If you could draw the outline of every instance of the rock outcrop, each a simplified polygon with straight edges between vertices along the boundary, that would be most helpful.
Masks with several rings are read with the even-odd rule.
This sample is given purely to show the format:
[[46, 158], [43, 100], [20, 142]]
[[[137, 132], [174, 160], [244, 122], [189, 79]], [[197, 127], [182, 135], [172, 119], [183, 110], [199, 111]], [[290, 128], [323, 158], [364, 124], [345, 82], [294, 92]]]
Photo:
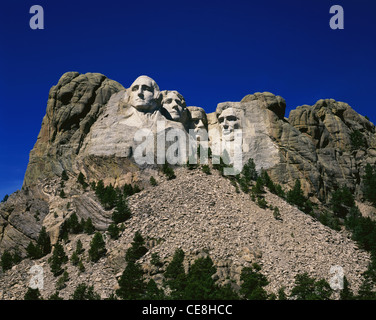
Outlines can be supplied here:
[[[116, 284], [116, 275], [124, 266], [123, 255], [135, 231], [140, 230], [150, 240], [149, 253], [141, 261], [151, 276], [160, 277], [148, 265], [151, 253], [158, 252], [166, 262], [178, 246], [188, 251], [187, 265], [199, 254], [209, 251], [219, 268], [218, 279], [234, 278], [239, 282], [239, 268], [255, 261], [262, 263], [265, 272], [272, 280], [269, 288], [271, 292], [283, 285], [290, 289], [295, 274], [305, 271], [317, 276], [326, 277], [330, 265], [341, 265], [349, 275], [348, 279], [356, 289], [359, 285], [359, 275], [365, 270], [369, 257], [350, 240], [347, 234], [331, 230], [271, 194], [267, 194], [267, 201], [281, 209], [282, 221], [274, 219], [270, 210], [259, 209], [246, 195], [236, 193], [230, 182], [217, 174], [207, 175], [180, 168], [178, 178], [168, 182], [160, 172], [159, 152], [182, 161], [173, 164], [185, 164], [188, 154], [184, 155], [172, 148], [182, 141], [187, 151], [192, 151], [190, 131], [198, 134], [201, 144], [204, 130], [209, 132], [208, 145], [215, 151], [218, 144], [221, 156], [225, 150], [232, 157], [240, 146], [242, 164], [252, 157], [258, 170], [265, 169], [273, 180], [288, 190], [298, 178], [306, 194], [315, 200], [328, 201], [331, 192], [344, 184], [354, 193], [359, 201], [362, 197], [362, 177], [366, 163], [376, 164], [376, 126], [345, 103], [330, 99], [320, 100], [313, 106], [303, 105], [291, 111], [289, 117], [285, 118], [286, 102], [282, 97], [266, 92], [247, 95], [239, 102], [220, 102], [215, 112], [208, 114], [201, 107], [186, 107], [185, 99], [175, 90], [161, 91], [153, 79], [141, 75], [128, 89], [101, 74], [68, 72], [50, 90], [46, 112], [37, 141], [31, 153], [22, 190], [13, 193], [5, 203], [0, 203], [0, 253], [17, 248], [22, 256], [26, 256], [26, 248], [30, 241], [35, 241], [42, 227], [46, 228], [53, 244], [57, 241], [62, 224], [75, 212], [79, 219], [91, 218], [96, 229], [104, 233], [111, 222], [112, 211], [104, 209], [93, 191], [85, 190], [77, 183], [77, 175], [82, 172], [88, 182], [103, 180], [105, 185], [122, 186], [136, 183], [146, 190], [129, 198], [133, 215], [120, 239], [115, 241], [107, 240], [109, 252], [101, 266], [107, 270], [100, 276], [99, 265], [86, 265], [93, 273], [85, 278], [101, 286], [105, 283], [111, 286]], [[0, 280], [5, 288], [21, 276], [17, 273], [29, 267], [31, 262], [26, 260]], [[159, 138], [175, 132], [183, 133], [178, 139], [165, 140], [161, 148], [158, 144]], [[159, 187], [151, 188], [149, 180], [152, 175], [160, 182]], [[20, 297], [24, 289], [9, 292], [7, 297]], [[72, 282], [83, 278], [72, 267]], [[141, 139], [134, 139], [141, 129], [149, 132]], [[91, 237], [80, 235], [87, 245]], [[61, 175], [64, 170], [68, 178], [62, 182]], [[237, 140], [237, 129], [242, 131], [241, 139]], [[103, 296], [108, 296], [110, 290], [102, 289]], [[140, 158], [154, 161], [140, 163]], [[40, 262], [47, 263], [44, 257]]]
[[108, 101], [113, 94], [123, 89], [122, 85], [108, 78], [101, 74], [95, 73], [80, 74], [77, 72], [68, 72], [61, 77], [57, 85], [50, 89], [47, 105], [46, 116], [43, 118], [41, 130], [38, 136], [36, 144], [30, 154], [30, 158], [24, 181], [24, 187], [30, 186], [39, 181], [45, 178], [51, 178], [62, 175], [62, 170], [73, 171], [74, 161], [82, 146], [84, 139], [89, 132], [91, 127], [103, 111], [103, 107]]
[[[288, 294], [294, 284], [295, 275], [306, 272], [317, 278], [331, 279], [330, 267], [341, 265], [353, 291], [358, 290], [362, 280], [361, 274], [367, 269], [370, 254], [359, 249], [346, 232], [338, 232], [324, 226], [316, 220], [272, 194], [267, 193], [265, 197], [269, 205], [279, 208], [281, 215], [279, 220], [274, 219], [273, 210], [260, 208], [247, 194], [237, 193], [230, 181], [213, 170], [211, 175], [204, 174], [201, 170], [190, 170], [182, 168], [176, 170], [176, 180], [167, 180], [163, 175], [157, 176], [158, 186], [151, 186], [129, 198], [129, 205], [133, 214], [131, 218], [124, 223], [124, 230], [117, 240], [112, 240], [106, 231], [104, 235], [108, 254], [95, 263], [88, 260], [88, 251], [93, 235], [82, 234], [70, 235], [69, 240], [64, 246], [66, 254], [70, 257], [75, 249], [79, 238], [85, 250], [81, 257], [86, 271], [82, 272], [70, 262], [64, 265], [69, 275], [66, 287], [58, 291], [61, 297], [68, 299], [79, 283], [83, 282], [95, 289], [103, 298], [109, 297], [117, 287], [117, 280], [126, 266], [125, 253], [130, 246], [136, 231], [140, 232], [145, 240], [148, 251], [138, 262], [142, 265], [148, 279], [152, 278], [160, 285], [163, 281], [163, 273], [177, 248], [182, 248], [186, 256], [184, 263], [187, 269], [199, 257], [210, 256], [217, 268], [216, 278], [221, 285], [235, 280], [234, 288], [239, 288], [241, 269], [256, 262], [262, 266], [262, 273], [266, 275], [270, 283], [266, 289], [271, 293], [276, 293], [283, 286]], [[4, 299], [22, 299], [27, 289], [31, 276], [28, 272], [34, 264], [42, 266], [44, 274], [44, 289], [40, 290], [43, 297], [47, 298], [55, 293], [58, 278], [52, 275], [48, 261], [51, 254], [38, 260], [32, 261], [26, 259], [0, 276], [0, 285]], [[86, 204], [88, 198], [92, 198], [91, 192], [80, 190], [75, 197]], [[162, 263], [160, 269], [150, 263], [153, 253], [158, 254]]]

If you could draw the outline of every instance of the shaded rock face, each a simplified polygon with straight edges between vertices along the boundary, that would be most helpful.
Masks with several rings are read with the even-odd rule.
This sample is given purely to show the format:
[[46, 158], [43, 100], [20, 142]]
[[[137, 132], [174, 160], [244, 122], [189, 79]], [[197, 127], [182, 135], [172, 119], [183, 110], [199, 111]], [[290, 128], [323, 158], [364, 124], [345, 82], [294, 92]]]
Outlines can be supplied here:
[[[365, 118], [354, 111], [348, 104], [330, 99], [320, 100], [313, 106], [304, 105], [290, 112], [289, 123], [300, 132], [301, 136], [309, 140], [310, 152], [297, 159], [296, 164], [299, 168], [300, 176], [308, 177], [311, 187], [309, 191], [317, 194], [323, 199], [327, 198], [331, 191], [340, 186], [346, 185], [359, 196], [361, 195], [360, 181], [367, 163], [373, 164], [376, 162], [375, 151], [376, 138], [374, 125]], [[353, 137], [358, 135], [360, 143], [355, 141]], [[297, 149], [303, 150], [299, 145], [293, 146]], [[295, 174], [291, 171], [291, 177]]]
[[[42, 227], [46, 228], [53, 244], [57, 241], [63, 223], [74, 213], [81, 219], [91, 219], [96, 230], [105, 233], [112, 220], [113, 209], [107, 210], [101, 205], [93, 190], [83, 188], [77, 181], [77, 174], [82, 171], [88, 182], [103, 180], [105, 185], [123, 186], [127, 183], [135, 183], [146, 189], [128, 199], [132, 215], [118, 241], [106, 236], [107, 256], [97, 264], [85, 263], [87, 281], [95, 282], [103, 297], [108, 297], [116, 283], [116, 275], [125, 267], [124, 253], [137, 229], [146, 237], [149, 251], [140, 261], [150, 277], [154, 277], [158, 284], [162, 281], [160, 274], [154, 272], [150, 263], [151, 253], [158, 253], [166, 266], [176, 248], [181, 246], [187, 253], [187, 266], [200, 254], [209, 250], [218, 268], [217, 278], [223, 283], [230, 277], [236, 280], [239, 286], [241, 268], [255, 262], [262, 263], [264, 272], [272, 280], [269, 289], [274, 293], [282, 284], [290, 289], [295, 275], [307, 271], [314, 275], [328, 278], [331, 265], [342, 265], [351, 283], [357, 289], [361, 280], [360, 275], [367, 267], [369, 256], [344, 234], [327, 228], [274, 195], [266, 193], [267, 202], [280, 208], [282, 220], [276, 220], [270, 209], [261, 209], [251, 201], [249, 195], [237, 193], [232, 184], [217, 172], [207, 175], [198, 170], [176, 169], [177, 178], [170, 181], [159, 171], [157, 165], [141, 165], [135, 161], [136, 142], [133, 137], [140, 128], [149, 128], [153, 138], [179, 128], [187, 136], [190, 129], [197, 133], [206, 129], [209, 133], [209, 146], [223, 143], [231, 155], [231, 143], [236, 140], [236, 130], [241, 130], [241, 159], [243, 164], [250, 158], [254, 159], [258, 170], [266, 169], [273, 180], [287, 189], [299, 179], [306, 194], [324, 200], [328, 200], [331, 190], [346, 184], [360, 199], [361, 181], [365, 164], [376, 164], [376, 135], [375, 126], [345, 103], [332, 100], [320, 100], [313, 106], [303, 105], [291, 111], [289, 118], [285, 118], [286, 101], [281, 97], [267, 92], [247, 95], [239, 102], [220, 102], [215, 112], [208, 114], [200, 107], [187, 107], [183, 96], [173, 90], [160, 91], [155, 81], [146, 76], [140, 76], [128, 89], [100, 74], [67, 72], [50, 91], [46, 111], [37, 141], [31, 153], [22, 190], [12, 194], [5, 203], [0, 203], [0, 253], [18, 248], [22, 257], [26, 256], [26, 248], [30, 241], [36, 240]], [[0, 279], [3, 288], [9, 288], [32, 265], [31, 261], [26, 259]], [[23, 297], [26, 287], [12, 288], [7, 297]], [[69, 265], [72, 284], [83, 278], [75, 268]], [[70, 235], [72, 241], [81, 237], [87, 249], [91, 239], [89, 235]], [[50, 295], [55, 291], [54, 278], [47, 272], [51, 284], [44, 293]], [[150, 187], [150, 176], [157, 178], [158, 186]], [[63, 297], [68, 298], [73, 287], [69, 285]], [[67, 252], [73, 252], [72, 242], [65, 245]], [[64, 169], [69, 177], [62, 182], [61, 175]], [[159, 130], [157, 122], [162, 120], [165, 126]], [[47, 256], [38, 261], [47, 265]], [[165, 152], [173, 141], [163, 147]], [[155, 147], [155, 141], [146, 144]], [[61, 189], [67, 195], [62, 198]]]
[[[286, 103], [283, 98], [268, 92], [249, 94], [239, 102], [221, 102], [214, 113], [206, 114], [204, 109], [196, 107], [185, 107], [185, 98], [176, 91], [166, 90], [161, 92], [155, 81], [146, 76], [139, 77], [128, 89], [101, 74], [69, 72], [62, 76], [57, 85], [51, 88], [47, 105], [47, 110], [37, 142], [30, 154], [30, 160], [25, 176], [24, 187], [31, 186], [42, 179], [59, 176], [64, 169], [75, 174], [81, 171], [89, 178], [97, 179], [106, 179], [114, 183], [136, 181], [140, 167], [133, 158], [137, 144], [134, 139], [136, 132], [141, 128], [147, 128], [153, 131], [154, 137], [158, 134], [157, 125], [158, 121], [165, 121], [164, 135], [171, 129], [178, 129], [186, 132], [188, 141], [188, 130], [209, 130], [209, 145], [214, 148], [216, 144], [233, 140], [233, 130], [242, 129], [242, 138], [241, 147], [243, 164], [250, 158], [254, 159], [257, 168], [268, 170], [272, 178], [280, 183], [291, 187], [298, 178], [306, 194], [325, 200], [333, 189], [345, 184], [361, 197], [359, 185], [365, 163], [376, 163], [376, 142], [374, 125], [357, 113], [348, 104], [330, 99], [318, 101], [314, 106], [303, 105], [291, 111], [289, 118], [285, 118]], [[152, 112], [144, 112], [142, 108], [132, 106], [143, 93], [136, 90], [141, 90], [143, 82], [149, 83], [154, 93], [150, 96], [153, 102]], [[353, 133], [360, 134], [363, 143], [355, 148], [351, 145]], [[154, 149], [159, 148], [153, 139]], [[231, 117], [235, 119], [231, 125]], [[172, 144], [165, 145], [166, 149]]]
[[94, 73], [80, 74], [77, 72], [68, 72], [61, 77], [57, 85], [50, 89], [47, 107], [46, 114], [42, 122], [42, 127], [34, 147], [30, 154], [30, 161], [25, 175], [24, 186], [29, 186], [41, 179], [46, 178], [50, 178], [60, 174], [64, 169], [71, 172], [73, 166], [75, 157], [79, 153], [84, 139], [93, 124], [101, 113], [103, 107], [114, 93], [124, 89], [120, 84], [107, 78], [103, 74]]
[[[217, 142], [229, 144], [235, 139], [234, 130], [242, 130], [241, 155], [243, 164], [250, 158], [254, 159], [258, 170], [266, 169], [272, 179], [287, 189], [299, 179], [306, 194], [325, 200], [329, 199], [330, 191], [345, 184], [361, 198], [361, 178], [366, 163], [376, 164], [376, 139], [375, 126], [345, 103], [332, 100], [320, 100], [313, 106], [303, 105], [291, 111], [289, 118], [285, 118], [286, 102], [282, 97], [266, 92], [247, 95], [239, 102], [227, 102], [219, 103], [215, 112], [208, 114], [200, 107], [186, 107], [185, 100], [176, 90], [160, 91], [154, 80], [142, 75], [127, 89], [120, 84], [97, 73], [80, 74], [76, 72], [67, 72], [50, 91], [46, 112], [36, 144], [30, 154], [30, 160], [26, 171], [23, 190], [11, 196], [6, 204], [0, 204], [0, 250], [20, 246], [24, 248], [31, 239], [35, 240], [42, 226], [46, 226], [53, 240], [57, 238], [60, 225], [74, 210], [81, 219], [91, 217], [95, 226], [104, 231], [110, 219], [110, 213], [102, 212], [95, 203], [95, 197], [82, 197], [74, 185], [79, 172], [83, 172], [88, 181], [104, 180], [105, 185], [122, 186], [126, 183], [136, 183], [141, 186], [147, 186], [150, 176], [158, 176], [158, 166], [142, 166], [134, 161], [136, 145], [134, 134], [141, 128], [151, 129], [152, 135], [164, 134], [175, 129], [182, 130], [187, 136], [189, 128], [194, 131], [209, 130], [209, 144], [212, 148]], [[67, 170], [70, 180], [66, 192], [70, 201], [59, 198], [60, 177], [63, 170]], [[158, 131], [157, 123], [161, 120], [166, 124], [163, 130]], [[38, 220], [34, 208], [39, 207]], [[67, 211], [68, 202], [71, 202], [71, 209]], [[174, 142], [165, 145], [165, 150]], [[354, 146], [354, 135], [358, 142]]]

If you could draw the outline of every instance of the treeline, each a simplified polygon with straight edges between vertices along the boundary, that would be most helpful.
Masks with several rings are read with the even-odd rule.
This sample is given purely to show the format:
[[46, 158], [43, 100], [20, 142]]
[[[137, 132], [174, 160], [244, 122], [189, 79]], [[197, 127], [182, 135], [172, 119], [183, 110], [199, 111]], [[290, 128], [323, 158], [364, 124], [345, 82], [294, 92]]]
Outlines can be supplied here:
[[[170, 263], [166, 267], [156, 252], [152, 254], [151, 264], [156, 268], [158, 273], [163, 275], [162, 283], [158, 284], [152, 279], [146, 280], [146, 274], [138, 261], [149, 251], [145, 246], [145, 241], [140, 232], [136, 232], [130, 248], [126, 252], [124, 258], [127, 264], [122, 274], [118, 280], [118, 289], [107, 299], [142, 300], [266, 300], [285, 300], [289, 299], [300, 300], [329, 300], [333, 291], [324, 279], [316, 280], [305, 273], [296, 276], [294, 287], [289, 295], [285, 294], [285, 290], [282, 286], [276, 294], [270, 294], [264, 288], [270, 283], [261, 270], [261, 266], [255, 263], [248, 267], [244, 267], [241, 271], [240, 278], [241, 284], [239, 288], [234, 281], [228, 279], [227, 284], [218, 286], [215, 275], [217, 270], [209, 255], [196, 259], [186, 273], [184, 265], [185, 253], [181, 248], [176, 250]], [[69, 298], [73, 300], [100, 300], [100, 295], [94, 292], [93, 286], [80, 283]], [[92, 238], [89, 255], [91, 261], [95, 262], [107, 253], [99, 232]], [[56, 292], [47, 299], [54, 300], [60, 300], [59, 291], [64, 288], [64, 284], [69, 278], [67, 272], [62, 270], [61, 265], [56, 268], [55, 276], [62, 274], [56, 285]], [[42, 299], [38, 289], [29, 289], [25, 295], [25, 299], [31, 300]], [[67, 264], [68, 258], [60, 247], [56, 247], [52, 258], [59, 256], [59, 260]], [[345, 294], [340, 296], [346, 298], [352, 294], [348, 287]], [[79, 250], [81, 255], [82, 249], [77, 242], [76, 249], [72, 256]], [[100, 255], [93, 255], [93, 251], [97, 253], [99, 249]]]

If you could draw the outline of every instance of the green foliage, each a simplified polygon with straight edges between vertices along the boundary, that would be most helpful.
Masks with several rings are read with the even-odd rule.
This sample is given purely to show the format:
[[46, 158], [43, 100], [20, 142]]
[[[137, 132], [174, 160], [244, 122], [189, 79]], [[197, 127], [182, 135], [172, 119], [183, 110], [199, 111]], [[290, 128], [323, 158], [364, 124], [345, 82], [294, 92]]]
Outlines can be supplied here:
[[367, 164], [365, 170], [365, 174], [363, 177], [363, 190], [364, 198], [368, 201], [370, 201], [375, 207], [376, 205], [376, 167], [373, 167], [369, 164]]
[[92, 286], [88, 287], [86, 284], [82, 283], [81, 282], [76, 288], [74, 292], [71, 296], [70, 299], [73, 300], [100, 300], [100, 295], [96, 293], [95, 294], [94, 287]]
[[162, 167], [162, 171], [166, 176], [168, 180], [172, 180], [172, 179], [176, 178], [174, 171], [168, 164], [167, 162], [165, 163], [164, 163]]
[[282, 220], [281, 217], [280, 212], [278, 207], [274, 207], [273, 212], [273, 217], [277, 220]]
[[75, 252], [79, 255], [84, 251], [82, 243], [80, 239], [78, 239], [76, 244], [76, 248]]
[[49, 297], [48, 300], [63, 300], [63, 298], [59, 296], [59, 292], [57, 291]]
[[121, 191], [116, 189], [110, 184], [111, 185], [105, 187], [103, 182], [101, 179], [97, 184], [95, 192], [100, 202], [106, 210], [110, 210], [115, 207], [118, 201], [118, 195]]
[[32, 259], [38, 259], [46, 255], [51, 252], [51, 244], [49, 236], [46, 231], [46, 227], [42, 227], [35, 245], [30, 241], [29, 245], [26, 249], [28, 257]]
[[67, 227], [69, 231], [70, 232], [74, 234], [78, 234], [82, 232], [83, 230], [83, 225], [79, 222], [78, 217], [76, 213], [72, 213], [70, 217], [67, 220]]
[[82, 187], [84, 190], [89, 186], [87, 182], [86, 183], [86, 179], [85, 177], [82, 173], [81, 171], [78, 176], [77, 181]]
[[126, 267], [118, 281], [119, 287], [116, 291], [117, 296], [125, 300], [137, 300], [142, 298], [145, 292], [146, 285], [143, 279], [144, 274], [140, 264], [133, 261], [129, 261]]
[[145, 294], [143, 298], [143, 299], [148, 300], [161, 300], [165, 299], [165, 295], [163, 289], [158, 288], [158, 287], [154, 280], [152, 279], [146, 284]]
[[341, 225], [339, 220], [336, 216], [332, 214], [327, 211], [323, 211], [318, 218], [319, 221], [324, 225], [329, 227], [334, 230], [339, 231], [341, 230]]
[[268, 205], [267, 206], [267, 202], [264, 197], [258, 197], [257, 200], [257, 204], [260, 208], [265, 209], [266, 209]]
[[90, 243], [90, 248], [88, 252], [89, 256], [89, 259], [94, 262], [96, 262], [102, 257], [106, 254], [106, 247], [101, 233], [100, 232], [96, 232], [93, 238]]
[[151, 264], [159, 268], [160, 268], [164, 265], [163, 264], [161, 261], [158, 253], [153, 253], [151, 256]]
[[264, 193], [265, 192], [264, 188], [264, 184], [262, 178], [260, 177], [258, 177], [256, 181], [256, 183], [252, 188], [252, 192], [256, 195], [260, 195]]
[[85, 268], [81, 259], [78, 264], [78, 268], [81, 273], [85, 272]]
[[59, 194], [60, 197], [64, 199], [65, 197], [66, 199], [66, 195], [63, 189], [62, 189]]
[[311, 213], [312, 211], [312, 204], [309, 200], [309, 199], [305, 197], [302, 189], [301, 188], [301, 184], [299, 180], [297, 179], [293, 188], [287, 192], [286, 199], [289, 203], [296, 206], [302, 211], [306, 213]]
[[353, 292], [352, 292], [350, 288], [349, 283], [346, 277], [344, 277], [343, 280], [343, 288], [340, 293], [340, 300], [355, 300], [355, 296]]
[[256, 166], [253, 159], [251, 157], [246, 164], [244, 164], [241, 174], [244, 178], [247, 183], [251, 182], [252, 181], [256, 181], [258, 177], [257, 171], [256, 170]]
[[57, 291], [64, 289], [66, 286], [66, 282], [70, 281], [69, 280], [69, 275], [67, 271], [64, 271], [63, 275], [57, 280], [56, 285], [56, 290], [59, 290]]
[[112, 239], [116, 239], [114, 240], [118, 239], [120, 231], [119, 226], [118, 228], [117, 224], [113, 223], [111, 224], [110, 224], [107, 230], [111, 238]]
[[1, 203], [5, 203], [9, 198], [9, 196], [10, 195], [6, 194], [1, 202]]
[[90, 235], [94, 233], [95, 229], [95, 228], [90, 217], [84, 222], [83, 229], [83, 230], [86, 234]]
[[268, 300], [268, 295], [264, 288], [269, 282], [265, 276], [260, 272], [261, 268], [258, 264], [253, 264], [252, 267], [244, 267], [242, 270], [240, 279], [242, 282], [240, 290], [240, 294], [247, 300]]
[[211, 175], [211, 171], [209, 165], [202, 165], [201, 170], [202, 168], [202, 172], [208, 175]]
[[192, 170], [197, 169], [198, 165], [197, 163], [190, 163], [189, 160], [189, 158], [186, 163], [186, 166], [188, 170]]
[[66, 170], [63, 170], [62, 173], [61, 177], [62, 181], [68, 181], [69, 179], [68, 175], [67, 174]]
[[38, 288], [34, 289], [33, 289], [29, 287], [27, 291], [24, 296], [24, 300], [43, 300], [40, 293]]
[[80, 260], [78, 255], [76, 251], [75, 250], [72, 254], [71, 259], [70, 259], [72, 264], [75, 266], [77, 266]]
[[287, 300], [287, 296], [285, 292], [285, 288], [283, 287], [281, 287], [278, 291], [278, 300]]
[[131, 212], [128, 206], [127, 200], [122, 198], [120, 198], [117, 202], [116, 207], [112, 215], [112, 219], [116, 225], [117, 224], [123, 222], [127, 220], [131, 217]]
[[137, 184], [136, 183], [133, 187], [131, 184], [125, 184], [123, 188], [123, 195], [125, 198], [137, 193], [141, 191], [141, 190]]
[[175, 252], [172, 260], [167, 267], [164, 274], [165, 278], [165, 285], [169, 286], [171, 290], [171, 299], [182, 299], [183, 295], [187, 282], [184, 266], [183, 264], [185, 255], [183, 250], [179, 248]]
[[62, 265], [68, 261], [68, 257], [66, 255], [63, 247], [60, 242], [57, 242], [54, 247], [53, 253], [52, 256], [49, 261], [50, 263], [50, 269], [54, 276], [56, 277], [62, 273], [63, 272]]
[[216, 272], [216, 270], [210, 257], [204, 258], [199, 258], [192, 264], [186, 277], [186, 285], [184, 289], [184, 299], [189, 300], [212, 300], [218, 298], [218, 287], [212, 277]]
[[295, 278], [295, 285], [291, 292], [291, 296], [297, 300], [329, 300], [332, 293], [332, 290], [329, 285], [324, 279], [318, 280], [309, 276], [307, 272], [302, 274], [298, 274]]
[[227, 168], [231, 168], [231, 165], [228, 164], [229, 162], [228, 158], [229, 159], [228, 155], [225, 150], [223, 155], [222, 157], [218, 156], [213, 156], [213, 158], [212, 165], [213, 169], [217, 170], [222, 174], [220, 175], [225, 176], [224, 173], [224, 169]]
[[346, 217], [346, 216], [349, 212], [350, 208], [354, 206], [355, 204], [354, 198], [353, 195], [349, 189], [345, 186], [342, 187], [333, 192], [331, 197], [330, 204], [332, 211], [338, 216], [342, 218]]
[[148, 251], [146, 247], [144, 246], [145, 242], [140, 232], [138, 230], [135, 234], [133, 241], [130, 248], [127, 251], [125, 256], [125, 260], [128, 262], [135, 262], [143, 256]]
[[152, 175], [150, 178], [150, 184], [153, 186], [157, 186], [158, 184], [156, 180]]
[[350, 133], [350, 139], [353, 151], [354, 150], [358, 150], [358, 149], [366, 147], [367, 145], [366, 141], [362, 133], [358, 130], [354, 130], [354, 131]]
[[4, 251], [1, 257], [0, 264], [4, 272], [5, 271], [11, 269], [13, 265], [13, 257], [11, 253], [7, 251]]
[[376, 222], [368, 217], [363, 217], [360, 212], [358, 208], [355, 206], [350, 209], [349, 214], [345, 220], [345, 224], [346, 228], [352, 231], [352, 239], [358, 243], [360, 247], [370, 252], [376, 252]]

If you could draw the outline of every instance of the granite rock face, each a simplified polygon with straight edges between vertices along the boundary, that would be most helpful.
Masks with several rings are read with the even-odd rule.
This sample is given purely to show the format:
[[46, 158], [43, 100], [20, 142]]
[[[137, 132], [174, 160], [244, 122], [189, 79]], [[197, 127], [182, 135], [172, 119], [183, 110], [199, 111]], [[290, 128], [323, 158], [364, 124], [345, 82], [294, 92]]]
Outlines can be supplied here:
[[[46, 112], [37, 141], [31, 153], [22, 190], [15, 193], [4, 203], [0, 203], [0, 253], [17, 247], [23, 256], [30, 241], [36, 240], [42, 227], [46, 227], [53, 244], [57, 241], [62, 224], [75, 212], [79, 219], [91, 218], [96, 229], [104, 233], [111, 221], [112, 211], [102, 207], [93, 191], [84, 190], [77, 183], [78, 173], [83, 173], [88, 182], [103, 180], [105, 185], [121, 187], [126, 183], [136, 183], [146, 190], [130, 198], [130, 204], [134, 215], [119, 241], [110, 244], [107, 264], [117, 272], [124, 266], [123, 250], [131, 241], [131, 236], [138, 229], [152, 238], [162, 237], [167, 241], [157, 249], [166, 260], [178, 244], [192, 253], [198, 243], [201, 250], [209, 243], [223, 279], [230, 275], [238, 277], [240, 265], [262, 260], [269, 276], [282, 277], [288, 286], [297, 272], [309, 269], [310, 259], [314, 259], [314, 265], [320, 269], [324, 258], [319, 255], [321, 249], [330, 248], [329, 252], [351, 252], [348, 256], [356, 255], [356, 245], [344, 236], [323, 228], [309, 217], [285, 203], [280, 208], [284, 220], [283, 225], [273, 218], [265, 218], [266, 210], [257, 209], [250, 200], [238, 195], [228, 181], [217, 175], [210, 176], [193, 174], [183, 168], [178, 169], [181, 173], [175, 181], [166, 181], [159, 169], [158, 155], [152, 152], [153, 163], [140, 164], [137, 157], [147, 156], [150, 150], [175, 156], [175, 138], [158, 145], [159, 138], [177, 132], [183, 133], [179, 138], [190, 152], [190, 131], [200, 135], [207, 130], [209, 138], [208, 145], [215, 151], [219, 145], [220, 155], [224, 149], [232, 157], [240, 147], [240, 158], [242, 165], [252, 157], [258, 170], [265, 169], [274, 181], [280, 184], [287, 190], [299, 179], [306, 194], [325, 203], [335, 188], [346, 185], [361, 199], [361, 178], [367, 163], [376, 164], [376, 133], [375, 126], [345, 103], [330, 99], [320, 100], [313, 106], [303, 105], [291, 111], [289, 117], [285, 117], [286, 103], [283, 98], [268, 92], [247, 95], [239, 102], [220, 102], [215, 112], [207, 114], [202, 107], [187, 107], [184, 97], [174, 90], [161, 91], [154, 80], [146, 76], [139, 77], [127, 88], [101, 74], [68, 72], [50, 90]], [[331, 262], [344, 264], [349, 271], [355, 266], [359, 271], [352, 281], [358, 283], [360, 271], [364, 269], [368, 258], [364, 252], [349, 264], [339, 256]], [[301, 235], [298, 251], [290, 236], [292, 232]], [[149, 180], [153, 175], [161, 186], [151, 190]], [[273, 269], [273, 259], [277, 255], [280, 260], [278, 272]], [[133, 139], [140, 129], [149, 132], [138, 140]], [[268, 194], [268, 201], [279, 206], [281, 201]], [[223, 245], [231, 242], [231, 248], [224, 250], [217, 240], [220, 235]], [[300, 255], [301, 266], [293, 267], [295, 255]], [[327, 246], [324, 239], [327, 235], [336, 245]], [[64, 169], [69, 179], [62, 184], [61, 176]], [[110, 273], [107, 280], [113, 285], [117, 281]], [[245, 237], [257, 234], [257, 238], [245, 241]], [[311, 236], [315, 238], [315, 249], [310, 244]], [[63, 188], [67, 197], [58, 196]], [[273, 244], [277, 238], [279, 254]], [[283, 270], [295, 269], [287, 275]], [[227, 271], [221, 267], [232, 265]], [[179, 164], [186, 163], [184, 156]], [[318, 274], [323, 275], [326, 271], [322, 269]], [[143, 152], [137, 151], [142, 144]]]
[[95, 122], [103, 110], [103, 107], [114, 93], [124, 89], [120, 84], [107, 78], [103, 74], [94, 73], [80, 74], [77, 72], [68, 72], [61, 77], [58, 84], [50, 89], [47, 105], [46, 116], [43, 118], [41, 130], [38, 136], [36, 144], [30, 154], [30, 161], [25, 175], [24, 186], [30, 186], [41, 179], [59, 176], [63, 170], [72, 171], [74, 164], [74, 160], [80, 151], [84, 138], [89, 132], [91, 127]]

